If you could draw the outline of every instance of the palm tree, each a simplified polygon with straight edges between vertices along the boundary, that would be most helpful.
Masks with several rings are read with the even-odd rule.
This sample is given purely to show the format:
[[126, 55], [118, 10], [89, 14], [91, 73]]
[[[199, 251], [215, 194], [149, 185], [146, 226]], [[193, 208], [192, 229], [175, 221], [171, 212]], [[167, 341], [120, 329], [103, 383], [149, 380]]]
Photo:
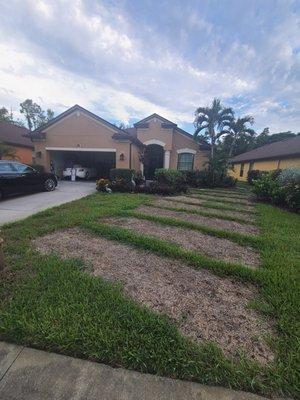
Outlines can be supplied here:
[[239, 118], [230, 122], [229, 127], [230, 132], [229, 134], [232, 139], [229, 151], [229, 157], [232, 157], [233, 153], [236, 143], [239, 138], [246, 137], [248, 134], [251, 138], [255, 135], [255, 131], [247, 126], [248, 124], [253, 125], [255, 119], [251, 116], [247, 115], [247, 116]]
[[6, 145], [5, 143], [1, 142], [0, 143], [0, 160], [4, 157], [13, 157], [15, 153], [15, 150], [11, 147]]
[[195, 140], [199, 139], [200, 133], [209, 140], [211, 147], [211, 159], [213, 162], [214, 156], [216, 143], [219, 138], [223, 135], [229, 132], [228, 128], [234, 117], [233, 109], [229, 108], [224, 108], [221, 104], [220, 99], [214, 98], [211, 107], [200, 107], [196, 109], [195, 115], [195, 119], [194, 124], [195, 128], [194, 136]]

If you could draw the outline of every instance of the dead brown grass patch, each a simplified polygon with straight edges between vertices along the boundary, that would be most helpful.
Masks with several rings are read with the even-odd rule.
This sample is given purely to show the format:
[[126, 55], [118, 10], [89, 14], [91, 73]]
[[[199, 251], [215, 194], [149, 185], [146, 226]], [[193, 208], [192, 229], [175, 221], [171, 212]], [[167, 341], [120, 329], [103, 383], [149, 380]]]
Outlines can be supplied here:
[[149, 235], [178, 244], [186, 249], [196, 251], [229, 262], [243, 264], [246, 266], [253, 268], [258, 267], [260, 260], [258, 253], [253, 248], [241, 246], [229, 240], [206, 235], [198, 231], [177, 227], [167, 225], [163, 225], [158, 223], [142, 219], [134, 218], [122, 218], [113, 217], [104, 219], [100, 221], [106, 223], [130, 229], [140, 234]]
[[143, 251], [112, 241], [99, 237], [95, 237], [78, 229], [62, 230], [34, 240], [33, 244], [37, 250], [44, 254], [55, 252], [64, 258], [81, 258], [87, 263], [92, 263], [93, 267], [92, 274], [114, 282], [122, 282], [126, 294], [141, 303], [160, 313], [165, 313], [175, 322], [182, 333], [188, 337], [200, 343], [207, 341], [214, 341], [222, 348], [227, 355], [235, 358], [237, 351], [242, 350], [250, 357], [262, 363], [270, 362], [273, 358], [273, 354], [262, 338], [263, 333], [272, 331], [270, 322], [260, 320], [258, 313], [248, 308], [248, 303], [258, 295], [256, 288], [252, 286], [239, 283], [227, 278], [220, 278], [205, 270], [197, 271], [176, 260], [163, 258], [149, 252]]
[[184, 203], [173, 201], [168, 201], [168, 198], [159, 198], [154, 201], [153, 205], [176, 208], [184, 208], [188, 210], [193, 210], [197, 211], [197, 210], [201, 211], [208, 212], [211, 214], [215, 214], [216, 215], [221, 214], [225, 216], [229, 216], [245, 219], [243, 220], [248, 220], [250, 224], [251, 223], [255, 221], [254, 220], [252, 216], [246, 213], [243, 213], [235, 211], [220, 210], [214, 209], [208, 209], [199, 205], [186, 204]]
[[141, 206], [135, 210], [139, 212], [149, 215], [154, 215], [158, 216], [169, 217], [210, 227], [222, 230], [229, 230], [235, 232], [243, 233], [248, 234], [258, 234], [258, 228], [253, 225], [242, 224], [234, 221], [228, 221], [215, 218], [207, 217], [178, 211], [174, 211], [162, 209], [155, 207], [145, 206]]

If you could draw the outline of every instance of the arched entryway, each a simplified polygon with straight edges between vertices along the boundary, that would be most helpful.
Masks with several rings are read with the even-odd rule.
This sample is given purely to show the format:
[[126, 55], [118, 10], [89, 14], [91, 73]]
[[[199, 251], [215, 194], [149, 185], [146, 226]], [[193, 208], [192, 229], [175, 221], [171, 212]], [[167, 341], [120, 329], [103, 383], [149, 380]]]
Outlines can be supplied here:
[[154, 178], [154, 174], [156, 169], [165, 167], [164, 166], [164, 149], [161, 145], [155, 144], [149, 144], [151, 145], [147, 145], [145, 150], [144, 157], [144, 172], [145, 178], [150, 180]]

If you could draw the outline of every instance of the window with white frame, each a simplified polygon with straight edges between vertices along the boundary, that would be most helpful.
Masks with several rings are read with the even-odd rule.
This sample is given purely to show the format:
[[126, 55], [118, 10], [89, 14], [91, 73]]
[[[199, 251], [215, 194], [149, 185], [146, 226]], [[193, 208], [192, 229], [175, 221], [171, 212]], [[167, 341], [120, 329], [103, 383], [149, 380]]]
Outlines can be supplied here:
[[193, 170], [194, 158], [194, 154], [190, 153], [179, 153], [178, 156], [178, 164], [177, 169], [181, 171], [186, 171]]

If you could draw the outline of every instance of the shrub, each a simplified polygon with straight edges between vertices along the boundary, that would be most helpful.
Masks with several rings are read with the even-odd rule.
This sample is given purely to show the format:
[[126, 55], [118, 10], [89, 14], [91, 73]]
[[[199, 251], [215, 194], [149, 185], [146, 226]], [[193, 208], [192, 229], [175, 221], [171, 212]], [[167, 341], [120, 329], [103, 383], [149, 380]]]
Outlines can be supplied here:
[[281, 171], [278, 177], [278, 179], [279, 183], [284, 186], [289, 184], [291, 183], [300, 184], [300, 168], [288, 168]]
[[110, 180], [110, 186], [113, 191], [127, 192], [131, 192], [135, 187], [134, 177], [135, 175], [135, 171], [131, 169], [120, 169], [114, 168], [116, 169], [111, 169], [109, 174]]
[[294, 211], [299, 212], [300, 210], [300, 169], [288, 169], [282, 171], [278, 170], [265, 173], [258, 179], [253, 181], [253, 192], [255, 193], [258, 200], [267, 201], [277, 205], [283, 205]]
[[135, 175], [135, 178], [134, 179], [137, 186], [143, 185], [145, 182], [145, 178], [142, 173], [141, 171], [137, 171]]
[[168, 169], [156, 169], [155, 174], [155, 182], [157, 182], [158, 183], [153, 186], [164, 188], [165, 191], [167, 187], [171, 188], [169, 190], [173, 192], [173, 193], [186, 192], [187, 188], [187, 184], [185, 175], [180, 171], [176, 170]]
[[256, 170], [252, 170], [248, 172], [247, 178], [247, 182], [251, 185], [252, 185], [254, 180], [257, 180], [262, 177], [263, 174], [265, 174], [265, 171]]
[[283, 186], [285, 191], [285, 198], [287, 206], [292, 210], [298, 212], [300, 211], [300, 168], [287, 168], [289, 169], [282, 170], [277, 179], [278, 179], [279, 184]]
[[285, 186], [285, 198], [287, 206], [292, 210], [296, 212], [300, 212], [300, 184], [295, 184], [291, 183]]
[[277, 204], [284, 203], [284, 191], [283, 189], [277, 180], [273, 178], [273, 174], [270, 172], [264, 174], [258, 179], [253, 181], [253, 192], [256, 196], [258, 200], [264, 201], [268, 201]]
[[99, 191], [106, 191], [106, 189], [109, 185], [110, 181], [108, 179], [102, 178], [100, 179], [96, 182], [96, 190]]
[[113, 168], [115, 169], [110, 169], [109, 176], [110, 181], [115, 181], [119, 179], [122, 179], [127, 182], [130, 183], [135, 175], [135, 171], [132, 169], [127, 169]]
[[226, 175], [221, 178], [222, 179], [217, 180], [215, 186], [222, 187], [222, 188], [233, 187], [236, 185], [237, 179], [233, 178], [232, 176]]
[[149, 185], [144, 185], [137, 187], [136, 191], [142, 193], [152, 194], [167, 195], [173, 195], [178, 193], [178, 192], [175, 187], [167, 184], [161, 183], [156, 182], [158, 181], [154, 181], [147, 184]]

